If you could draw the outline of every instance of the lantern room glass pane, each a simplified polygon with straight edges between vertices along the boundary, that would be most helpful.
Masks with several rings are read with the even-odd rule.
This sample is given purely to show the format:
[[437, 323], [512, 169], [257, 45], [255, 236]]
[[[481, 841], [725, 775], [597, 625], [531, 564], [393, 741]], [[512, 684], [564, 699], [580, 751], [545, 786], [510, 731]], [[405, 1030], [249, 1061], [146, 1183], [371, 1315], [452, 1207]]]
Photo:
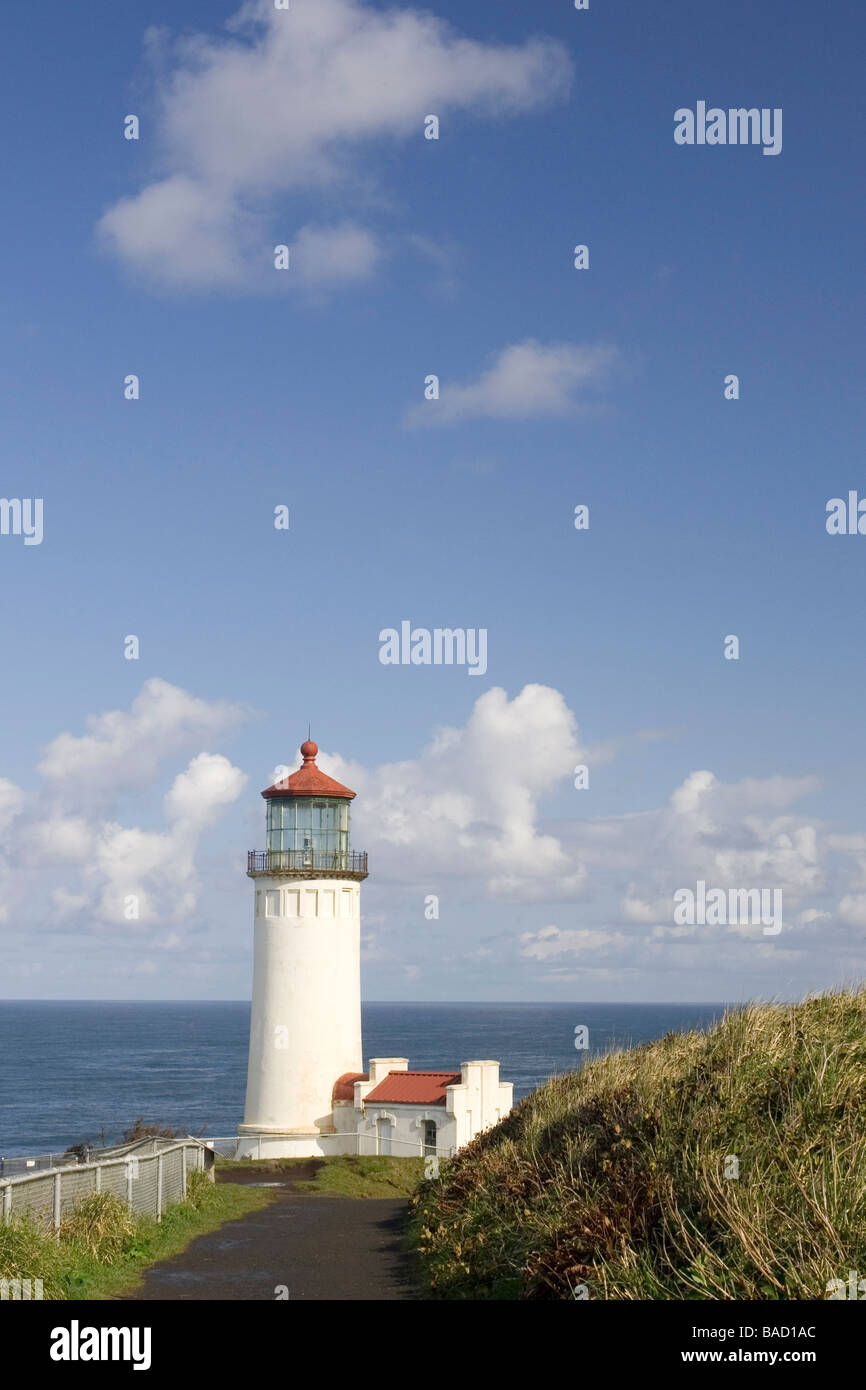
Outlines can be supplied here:
[[292, 851], [300, 855], [324, 855], [329, 857], [347, 855], [349, 851], [349, 806], [343, 799], [311, 798], [269, 798], [267, 805], [267, 847], [270, 852]]

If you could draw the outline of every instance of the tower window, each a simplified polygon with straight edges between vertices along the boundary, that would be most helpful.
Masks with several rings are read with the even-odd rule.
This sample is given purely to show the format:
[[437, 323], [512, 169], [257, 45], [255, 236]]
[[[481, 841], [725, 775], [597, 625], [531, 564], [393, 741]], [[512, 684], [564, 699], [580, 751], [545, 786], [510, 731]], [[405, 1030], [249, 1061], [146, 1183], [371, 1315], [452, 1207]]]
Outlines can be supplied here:
[[435, 1155], [437, 1144], [437, 1127], [435, 1121], [425, 1120], [423, 1123], [423, 1146], [425, 1155]]

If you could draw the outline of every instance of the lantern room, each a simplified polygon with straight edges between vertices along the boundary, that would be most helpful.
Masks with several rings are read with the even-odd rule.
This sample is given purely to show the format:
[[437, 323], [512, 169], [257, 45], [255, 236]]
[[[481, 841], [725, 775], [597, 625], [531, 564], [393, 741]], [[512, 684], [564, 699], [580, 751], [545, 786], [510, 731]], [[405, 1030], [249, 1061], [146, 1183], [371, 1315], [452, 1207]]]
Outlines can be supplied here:
[[316, 763], [318, 746], [309, 739], [301, 745], [302, 765], [296, 772], [262, 792], [267, 805], [266, 848], [264, 853], [250, 852], [249, 872], [281, 873], [309, 876], [313, 874], [336, 874], [360, 878], [366, 877], [366, 854], [353, 853], [350, 848], [349, 827], [349, 804], [356, 793], [320, 771]]
[[272, 797], [267, 804], [267, 850], [272, 853], [285, 851], [301, 854], [346, 854], [349, 849], [349, 806], [347, 801], [330, 798]]

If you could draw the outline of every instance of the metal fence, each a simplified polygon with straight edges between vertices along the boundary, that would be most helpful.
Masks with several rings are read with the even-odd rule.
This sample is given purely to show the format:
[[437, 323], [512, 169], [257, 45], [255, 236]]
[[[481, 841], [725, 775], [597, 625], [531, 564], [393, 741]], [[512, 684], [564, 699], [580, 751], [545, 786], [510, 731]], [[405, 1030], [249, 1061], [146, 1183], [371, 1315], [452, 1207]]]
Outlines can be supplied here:
[[80, 1161], [77, 1155], [67, 1152], [38, 1155], [34, 1157], [15, 1157], [11, 1158], [0, 1155], [0, 1178], [23, 1175], [33, 1172], [65, 1166], [76, 1166]]
[[[453, 1157], [456, 1152], [456, 1147], [436, 1147], [424, 1144], [422, 1140], [405, 1141], [392, 1137], [386, 1141], [391, 1148], [383, 1148], [378, 1133], [354, 1133], [350, 1131], [327, 1137], [340, 1140], [339, 1148], [335, 1148], [334, 1156], [350, 1156], [439, 1157]], [[238, 1135], [206, 1138], [201, 1141], [218, 1156], [233, 1160], [237, 1158], [240, 1141]], [[272, 1158], [267, 1151], [267, 1139], [258, 1135], [256, 1152], [245, 1156], [255, 1161]]]
[[218, 1156], [231, 1159], [236, 1158], [240, 1138], [236, 1134], [232, 1136], [209, 1138], [201, 1140]]
[[214, 1154], [198, 1139], [169, 1140], [149, 1138], [113, 1151], [103, 1151], [106, 1157], [0, 1179], [0, 1209], [3, 1219], [27, 1215], [57, 1229], [82, 1199], [95, 1192], [110, 1192], [126, 1203], [134, 1213], [155, 1216], [158, 1221], [169, 1205], [182, 1201], [186, 1194], [189, 1173], [203, 1170], [213, 1178]]
[[[34, 1156], [14, 1157], [0, 1156], [0, 1179], [27, 1174], [42, 1170], [74, 1166], [121, 1156], [132, 1150], [154, 1143], [154, 1136], [103, 1147], [84, 1145], [78, 1148]], [[157, 1141], [163, 1144], [173, 1141], [164, 1136], [156, 1136]]]

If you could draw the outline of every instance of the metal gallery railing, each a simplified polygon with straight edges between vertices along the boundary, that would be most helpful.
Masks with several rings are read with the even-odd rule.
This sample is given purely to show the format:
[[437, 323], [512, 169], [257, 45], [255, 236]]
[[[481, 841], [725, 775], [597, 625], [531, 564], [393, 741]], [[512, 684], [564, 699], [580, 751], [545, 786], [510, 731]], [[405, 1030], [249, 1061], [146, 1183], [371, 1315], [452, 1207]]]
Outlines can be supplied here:
[[333, 873], [366, 876], [368, 872], [368, 856], [366, 852], [346, 851], [276, 850], [262, 852], [248, 851], [248, 873]]

